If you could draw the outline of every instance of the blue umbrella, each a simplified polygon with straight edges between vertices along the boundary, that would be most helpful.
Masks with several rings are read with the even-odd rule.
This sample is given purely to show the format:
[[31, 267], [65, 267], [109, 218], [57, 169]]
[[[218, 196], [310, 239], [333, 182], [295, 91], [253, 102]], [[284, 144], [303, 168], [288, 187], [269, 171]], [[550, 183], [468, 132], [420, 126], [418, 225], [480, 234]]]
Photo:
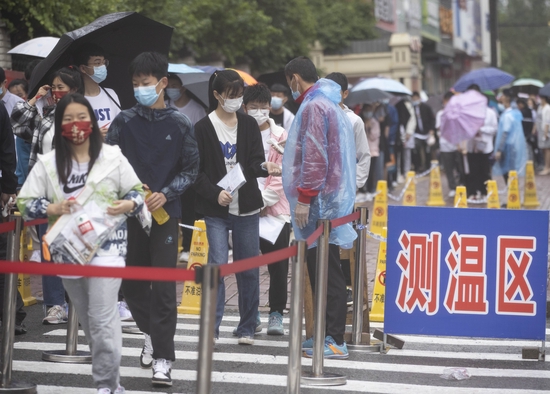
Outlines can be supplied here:
[[471, 84], [476, 84], [480, 87], [481, 91], [488, 90], [493, 90], [509, 84], [516, 79], [514, 76], [496, 68], [489, 67], [472, 71], [464, 75], [457, 81], [453, 87], [457, 92], [464, 92]]

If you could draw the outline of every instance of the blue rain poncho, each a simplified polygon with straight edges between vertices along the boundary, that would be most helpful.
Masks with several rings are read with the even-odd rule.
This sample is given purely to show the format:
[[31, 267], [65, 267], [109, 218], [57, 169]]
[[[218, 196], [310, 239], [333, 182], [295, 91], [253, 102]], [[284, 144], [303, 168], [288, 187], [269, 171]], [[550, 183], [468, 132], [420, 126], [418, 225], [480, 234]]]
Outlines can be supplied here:
[[498, 151], [502, 152], [501, 159], [494, 164], [493, 171], [493, 175], [502, 175], [507, 173], [512, 170], [517, 171], [519, 176], [523, 176], [525, 172], [525, 167], [527, 159], [527, 149], [522, 124], [523, 117], [521, 113], [518, 109], [508, 108], [500, 116], [497, 134], [495, 144], [495, 152]]
[[[352, 213], [355, 200], [355, 172], [356, 160], [354, 135], [351, 123], [339, 104], [341, 97], [341, 87], [332, 80], [321, 79], [304, 94], [304, 99], [289, 131], [283, 158], [282, 174], [284, 191], [290, 204], [295, 239], [303, 240], [313, 233], [317, 226], [317, 219], [335, 219]], [[299, 193], [297, 189], [318, 192], [317, 196], [311, 199], [308, 224], [304, 229], [299, 229], [295, 222], [294, 212], [297, 204]], [[348, 223], [331, 230], [329, 243], [350, 249], [357, 235], [351, 224]]]

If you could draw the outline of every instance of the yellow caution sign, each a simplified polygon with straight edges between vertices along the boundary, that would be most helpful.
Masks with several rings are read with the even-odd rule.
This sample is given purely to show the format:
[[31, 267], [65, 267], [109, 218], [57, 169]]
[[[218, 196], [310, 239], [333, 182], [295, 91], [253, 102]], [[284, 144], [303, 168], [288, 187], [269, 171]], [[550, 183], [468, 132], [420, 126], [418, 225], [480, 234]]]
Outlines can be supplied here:
[[530, 209], [535, 209], [540, 206], [540, 202], [538, 201], [537, 194], [535, 179], [535, 174], [534, 170], [533, 161], [527, 161], [526, 165], [526, 169], [524, 189], [524, 207]]
[[[379, 250], [378, 254], [374, 288], [372, 302], [372, 306], [369, 317], [371, 321], [380, 322], [384, 321], [385, 286], [386, 266], [386, 247], [387, 243], [381, 241], [379, 245]], [[382, 237], [387, 238], [387, 228], [384, 226], [382, 233]]]
[[[18, 283], [17, 281], [18, 290], [20, 293], [25, 306], [35, 305], [37, 302], [36, 298], [32, 296], [30, 274], [18, 274]], [[29, 228], [23, 228], [21, 233], [20, 244], [20, 261], [29, 261], [29, 255], [32, 251], [32, 239], [28, 233]]]
[[[193, 224], [197, 229], [193, 230], [189, 259], [187, 269], [194, 269], [200, 266], [207, 264], [208, 254], [208, 242], [206, 234], [206, 228], [204, 220], [198, 220]], [[200, 307], [202, 290], [201, 285], [196, 283], [193, 281], [185, 281], [183, 287], [182, 300], [177, 309], [178, 313], [185, 314], [200, 314]]]
[[487, 208], [494, 209], [498, 209], [500, 208], [500, 204], [498, 191], [497, 182], [494, 180], [491, 180], [487, 181]]
[[508, 186], [507, 209], [520, 209], [521, 205], [519, 191], [519, 187], [518, 176], [516, 171], [509, 171]]
[[416, 192], [415, 171], [408, 171], [406, 179], [406, 183], [407, 187], [404, 194], [402, 204], [404, 206], [416, 206]]
[[426, 204], [428, 206], [444, 206], [446, 205], [443, 197], [441, 181], [439, 166], [437, 161], [432, 161], [432, 166], [433, 166], [432, 170], [430, 174], [430, 182], [429, 195], [428, 200]]
[[454, 207], [461, 208], [468, 208], [467, 199], [466, 187], [464, 186], [457, 186], [456, 188], [456, 192], [454, 200]]
[[387, 200], [387, 181], [378, 181], [377, 186], [373, 209], [373, 214], [370, 229], [371, 232], [382, 236], [382, 229], [387, 226], [387, 209], [388, 205]]

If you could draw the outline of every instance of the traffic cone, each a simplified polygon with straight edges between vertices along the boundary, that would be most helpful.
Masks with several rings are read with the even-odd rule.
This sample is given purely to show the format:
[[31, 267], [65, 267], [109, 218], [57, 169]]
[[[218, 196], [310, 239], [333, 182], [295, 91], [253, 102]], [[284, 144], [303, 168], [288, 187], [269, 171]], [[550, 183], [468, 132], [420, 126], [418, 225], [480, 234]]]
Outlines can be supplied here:
[[507, 209], [521, 209], [521, 204], [519, 194], [519, 185], [517, 171], [509, 171], [508, 186], [507, 205]]
[[523, 204], [525, 208], [531, 209], [535, 209], [540, 206], [540, 202], [538, 201], [537, 194], [535, 179], [535, 174], [534, 170], [533, 161], [527, 161], [526, 165], [526, 169], [524, 189], [524, 195]]
[[487, 208], [494, 209], [499, 209], [500, 207], [499, 195], [498, 191], [497, 182], [494, 180], [488, 180], [487, 183]]
[[[387, 242], [380, 241], [377, 262], [373, 294], [371, 311], [369, 316], [371, 321], [380, 322], [384, 321], [385, 286], [386, 266], [386, 254]], [[384, 227], [382, 231], [382, 237], [387, 238], [387, 227]]]
[[408, 185], [405, 191], [403, 198], [402, 205], [405, 206], [416, 206], [416, 193], [415, 172], [410, 170], [407, 174], [406, 185]]
[[426, 204], [428, 206], [444, 206], [446, 205], [443, 198], [440, 173], [439, 166], [436, 161], [432, 161], [432, 166], [433, 166], [432, 170], [430, 174], [430, 183], [429, 196], [428, 200]]
[[457, 186], [454, 201], [454, 207], [462, 208], [466, 208], [468, 207], [467, 200], [467, 195], [465, 186]]
[[[208, 254], [208, 242], [206, 234], [206, 228], [204, 220], [196, 220], [193, 225], [201, 230], [196, 229], [193, 231], [189, 259], [187, 269], [194, 269], [207, 264]], [[202, 291], [201, 285], [196, 283], [193, 281], [185, 281], [183, 288], [182, 299], [180, 304], [177, 309], [178, 313], [187, 314], [200, 314], [201, 295]]]
[[387, 226], [387, 181], [378, 181], [377, 186], [373, 209], [373, 218], [371, 223], [370, 230], [373, 233], [380, 235], [382, 234], [382, 229]]

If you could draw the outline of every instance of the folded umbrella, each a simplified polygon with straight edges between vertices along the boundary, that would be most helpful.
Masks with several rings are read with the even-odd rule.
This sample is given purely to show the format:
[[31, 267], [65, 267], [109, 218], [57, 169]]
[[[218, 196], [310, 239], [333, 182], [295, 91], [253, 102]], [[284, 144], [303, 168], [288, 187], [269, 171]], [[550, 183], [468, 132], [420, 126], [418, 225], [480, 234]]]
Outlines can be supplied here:
[[516, 78], [512, 75], [500, 70], [497, 68], [489, 67], [471, 71], [464, 75], [457, 81], [453, 87], [454, 90], [458, 92], [464, 92], [470, 85], [475, 84], [479, 86], [482, 91], [487, 90], [493, 90], [509, 84]]
[[406, 86], [399, 82], [388, 78], [377, 77], [375, 78], [369, 78], [362, 81], [352, 87], [351, 92], [369, 89], [378, 89], [387, 92], [399, 94], [412, 95], [412, 93]]
[[393, 97], [393, 95], [378, 89], [367, 89], [353, 92], [350, 92], [348, 96], [344, 101], [346, 105], [351, 107], [360, 104], [368, 104], [384, 100], [388, 100]]
[[47, 36], [45, 37], [38, 37], [27, 41], [20, 44], [8, 51], [8, 54], [12, 54], [32, 56], [43, 58], [46, 58], [50, 52], [51, 52], [58, 42], [60, 38]]
[[50, 74], [60, 68], [71, 65], [74, 61], [74, 55], [83, 44], [94, 43], [103, 49], [109, 62], [107, 78], [103, 85], [115, 90], [120, 99], [122, 108], [129, 108], [135, 104], [131, 79], [128, 70], [130, 62], [139, 54], [146, 51], [156, 51], [166, 56], [168, 55], [173, 28], [155, 21], [135, 12], [119, 12], [102, 16], [89, 24], [73, 31], [63, 34], [56, 46], [40, 64], [35, 68], [30, 83], [29, 97], [33, 97], [42, 85], [49, 83]]
[[441, 136], [450, 142], [455, 144], [473, 138], [484, 123], [487, 109], [487, 100], [485, 96], [474, 90], [469, 90], [467, 92], [453, 96], [447, 104], [444, 109], [441, 120]]

